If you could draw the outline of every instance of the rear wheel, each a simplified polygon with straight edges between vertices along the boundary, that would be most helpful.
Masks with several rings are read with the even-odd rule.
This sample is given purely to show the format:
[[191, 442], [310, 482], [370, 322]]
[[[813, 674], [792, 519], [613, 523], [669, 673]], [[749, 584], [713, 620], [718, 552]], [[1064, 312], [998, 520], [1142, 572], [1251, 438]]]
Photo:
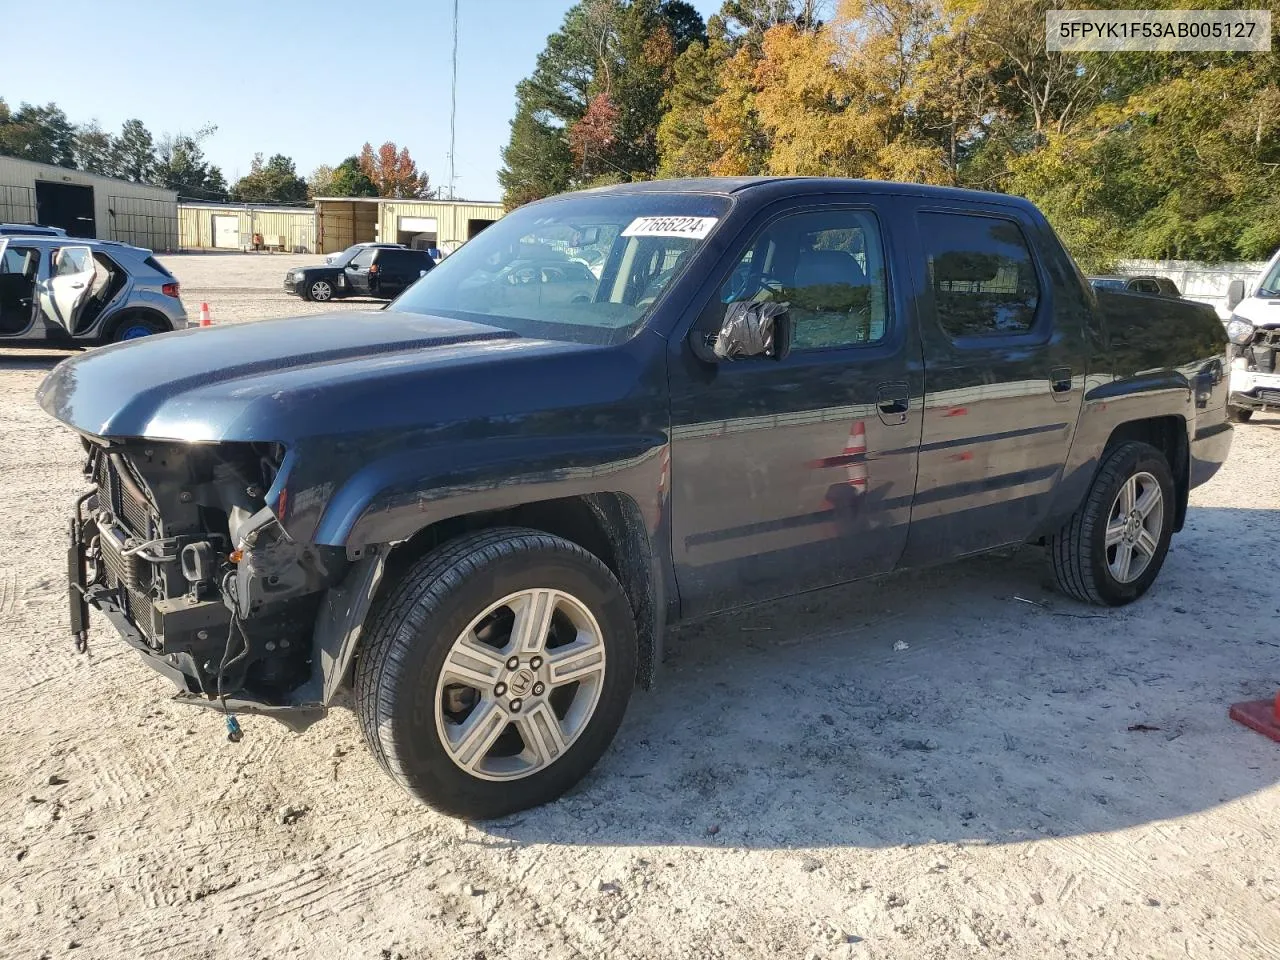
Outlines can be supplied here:
[[1228, 414], [1229, 418], [1232, 422], [1241, 423], [1248, 423], [1252, 418], [1254, 411], [1250, 409], [1239, 407], [1228, 407]]
[[443, 812], [476, 820], [499, 816], [550, 801], [578, 782], [592, 767], [617, 733], [636, 673], [636, 634], [631, 606], [614, 576], [598, 558], [568, 541], [529, 529], [503, 528], [472, 534], [446, 543], [413, 565], [375, 611], [356, 671], [356, 699], [364, 737], [384, 769], [414, 797]]
[[1126, 605], [1144, 594], [1160, 571], [1168, 551], [1174, 521], [1175, 487], [1171, 470], [1162, 452], [1147, 443], [1130, 441], [1108, 450], [1083, 504], [1059, 532], [1049, 538], [1048, 546], [1057, 585], [1064, 593], [1084, 602], [1110, 606]]
[[327, 280], [320, 279], [307, 282], [305, 287], [306, 299], [318, 302], [329, 302], [333, 297], [333, 285]]
[[110, 338], [111, 342], [120, 342], [137, 339], [148, 336], [169, 331], [169, 325], [158, 319], [141, 314], [125, 316], [117, 323]]

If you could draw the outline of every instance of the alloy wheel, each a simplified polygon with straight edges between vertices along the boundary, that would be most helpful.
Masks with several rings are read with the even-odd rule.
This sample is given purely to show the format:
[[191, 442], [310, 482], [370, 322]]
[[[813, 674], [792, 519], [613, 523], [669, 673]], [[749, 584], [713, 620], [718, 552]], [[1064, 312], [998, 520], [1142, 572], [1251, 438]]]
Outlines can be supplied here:
[[1110, 510], [1106, 530], [1105, 546], [1107, 563], [1112, 576], [1120, 583], [1131, 583], [1140, 577], [1157, 554], [1164, 520], [1163, 497], [1159, 483], [1151, 473], [1139, 472], [1128, 478], [1118, 494]]
[[606, 669], [605, 646], [597, 620], [583, 603], [563, 590], [531, 589], [514, 593], [492, 604], [473, 620], [451, 646], [439, 675], [434, 699], [437, 731], [444, 749], [454, 763], [470, 775], [487, 780], [516, 780], [539, 772], [563, 755], [588, 726], [599, 701]]

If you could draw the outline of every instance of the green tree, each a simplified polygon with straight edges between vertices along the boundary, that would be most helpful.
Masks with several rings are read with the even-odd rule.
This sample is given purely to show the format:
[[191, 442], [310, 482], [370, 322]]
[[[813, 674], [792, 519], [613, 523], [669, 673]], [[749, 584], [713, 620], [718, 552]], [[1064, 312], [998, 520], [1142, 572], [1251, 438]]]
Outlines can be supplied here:
[[352, 155], [343, 160], [333, 171], [333, 176], [328, 188], [332, 192], [312, 194], [316, 196], [353, 197], [378, 197], [377, 187], [361, 169], [358, 155]]
[[297, 175], [294, 161], [278, 153], [264, 163], [262, 153], [256, 153], [252, 162], [250, 173], [235, 183], [231, 190], [231, 199], [241, 202], [259, 202], [292, 203], [305, 201], [307, 197], [307, 183]]
[[100, 127], [95, 120], [76, 128], [74, 144], [74, 154], [75, 166], [79, 169], [100, 175], [113, 177], [117, 175], [116, 167], [117, 151], [114, 137]]
[[139, 119], [130, 119], [123, 123], [119, 136], [115, 138], [113, 146], [115, 154], [113, 164], [117, 176], [136, 182], [150, 182], [155, 173], [156, 161], [154, 141], [151, 134]]
[[658, 176], [663, 177], [707, 176], [719, 153], [709, 137], [707, 116], [716, 100], [723, 92], [720, 74], [730, 54], [729, 44], [720, 36], [711, 35], [707, 42], [693, 42], [673, 63], [673, 81], [663, 100], [665, 112], [659, 124], [657, 134], [659, 157]]
[[517, 108], [499, 177], [508, 207], [570, 188], [603, 181], [641, 179], [654, 176], [658, 168], [657, 128], [663, 113], [663, 94], [671, 84], [677, 51], [699, 41], [705, 32], [696, 10], [682, 0], [584, 0], [569, 10], [559, 30], [549, 37], [531, 75], [517, 85]]
[[199, 144], [217, 129], [207, 125], [193, 134], [167, 134], [161, 138], [157, 151], [157, 161], [153, 176], [154, 182], [169, 189], [175, 190], [182, 197], [205, 200], [224, 201], [229, 198], [226, 182], [220, 169], [208, 163]]
[[52, 102], [43, 106], [22, 103], [14, 113], [0, 99], [0, 153], [28, 160], [73, 168], [75, 164], [75, 128], [60, 107]]

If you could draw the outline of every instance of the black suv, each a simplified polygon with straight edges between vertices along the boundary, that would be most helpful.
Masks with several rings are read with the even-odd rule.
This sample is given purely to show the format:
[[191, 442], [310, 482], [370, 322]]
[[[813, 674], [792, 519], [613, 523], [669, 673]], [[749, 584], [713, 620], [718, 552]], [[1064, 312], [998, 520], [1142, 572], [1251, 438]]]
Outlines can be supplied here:
[[285, 274], [284, 289], [307, 300], [323, 302], [347, 296], [362, 296], [390, 299], [399, 294], [436, 264], [425, 250], [411, 250], [400, 245], [382, 244], [359, 244], [344, 251], [329, 264], [294, 269]]

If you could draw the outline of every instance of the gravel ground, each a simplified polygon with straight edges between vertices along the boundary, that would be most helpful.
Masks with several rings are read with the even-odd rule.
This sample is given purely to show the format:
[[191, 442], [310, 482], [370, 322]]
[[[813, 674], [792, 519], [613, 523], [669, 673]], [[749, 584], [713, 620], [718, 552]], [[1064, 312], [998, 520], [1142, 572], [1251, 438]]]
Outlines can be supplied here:
[[[588, 781], [560, 802], [496, 823], [468, 827], [414, 806], [379, 773], [346, 709], [297, 736], [268, 720], [246, 718], [243, 743], [228, 743], [218, 716], [169, 703], [166, 683], [145, 669], [96, 614], [90, 656], [75, 655], [65, 629], [65, 510], [80, 487], [78, 442], [38, 411], [31, 394], [57, 358], [0, 352], [0, 709], [0, 957], [398, 958], [853, 957], [1280, 957], [1280, 868], [1276, 832], [1280, 747], [1227, 720], [1229, 702], [1271, 695], [1280, 684], [1276, 543], [1280, 536], [1280, 417], [1238, 428], [1231, 462], [1199, 491], [1157, 586], [1145, 600], [1116, 612], [1085, 608], [1050, 592], [1039, 550], [1022, 551], [797, 599], [690, 627], [675, 635], [658, 690], [637, 693], [618, 739]], [[310, 258], [230, 255], [169, 258], [193, 315], [207, 299], [217, 323], [313, 310], [278, 289], [284, 268]]]

